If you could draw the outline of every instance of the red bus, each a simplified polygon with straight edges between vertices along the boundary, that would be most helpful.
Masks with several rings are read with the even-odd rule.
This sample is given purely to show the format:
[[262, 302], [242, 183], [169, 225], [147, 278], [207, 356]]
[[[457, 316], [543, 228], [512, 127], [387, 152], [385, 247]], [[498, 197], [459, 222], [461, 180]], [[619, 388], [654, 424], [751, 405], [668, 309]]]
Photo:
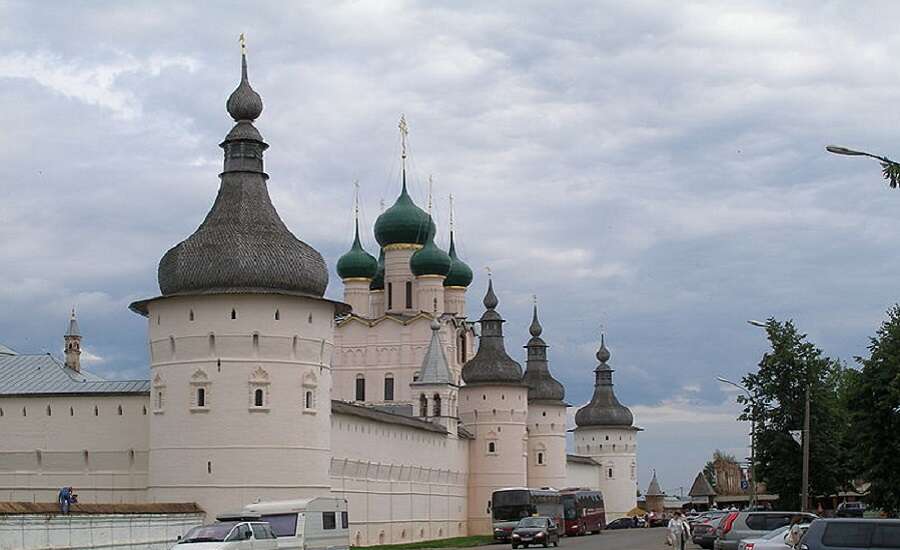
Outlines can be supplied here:
[[493, 536], [496, 541], [506, 542], [510, 540], [511, 532], [522, 518], [533, 516], [543, 516], [551, 518], [558, 526], [559, 533], [563, 535], [563, 526], [562, 522], [563, 508], [560, 498], [560, 492], [552, 489], [536, 489], [520, 487], [495, 490], [492, 495], [490, 510], [493, 524]]
[[577, 489], [573, 488], [561, 490], [561, 496], [564, 513], [564, 527], [566, 536], [577, 536], [589, 533], [596, 533], [602, 531], [606, 526], [604, 500], [601, 492], [587, 489]]

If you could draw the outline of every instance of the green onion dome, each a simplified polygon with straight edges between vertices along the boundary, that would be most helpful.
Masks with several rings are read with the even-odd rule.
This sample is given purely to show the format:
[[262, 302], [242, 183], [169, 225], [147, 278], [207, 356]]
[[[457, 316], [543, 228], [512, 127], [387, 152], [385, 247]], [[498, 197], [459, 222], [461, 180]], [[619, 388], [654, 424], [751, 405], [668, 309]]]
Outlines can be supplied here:
[[350, 250], [339, 258], [337, 265], [337, 273], [342, 279], [355, 278], [373, 279], [378, 269], [378, 261], [371, 255], [365, 251], [361, 244], [359, 235], [358, 222], [357, 219], [355, 230], [355, 238]]
[[384, 258], [384, 250], [381, 249], [377, 263], [377, 267], [376, 272], [370, 284], [370, 290], [384, 290], [385, 281], [384, 280], [385, 271]]
[[473, 273], [470, 267], [458, 257], [455, 248], [454, 234], [451, 230], [450, 237], [449, 257], [451, 258], [451, 267], [447, 274], [443, 285], [446, 287], [451, 286], [464, 287], [468, 287], [473, 280]]
[[431, 233], [423, 247], [416, 251], [410, 258], [410, 269], [415, 276], [432, 275], [437, 275], [446, 276], [451, 267], [452, 261], [448, 253], [440, 249], [434, 242], [434, 233]]
[[435, 226], [428, 213], [416, 206], [412, 199], [408, 194], [404, 175], [403, 187], [400, 195], [395, 203], [377, 218], [374, 228], [375, 238], [382, 247], [394, 244], [414, 244], [423, 245], [435, 231]]

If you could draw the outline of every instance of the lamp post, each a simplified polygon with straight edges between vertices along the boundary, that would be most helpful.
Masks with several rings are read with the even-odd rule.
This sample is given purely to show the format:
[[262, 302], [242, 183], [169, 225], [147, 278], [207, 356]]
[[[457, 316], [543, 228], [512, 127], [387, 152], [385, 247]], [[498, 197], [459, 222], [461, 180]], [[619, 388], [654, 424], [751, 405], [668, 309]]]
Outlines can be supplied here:
[[[802, 476], [801, 483], [802, 487], [801, 498], [801, 511], [805, 512], [809, 510], [809, 477], [810, 433], [810, 390], [811, 382], [807, 374], [804, 403], [804, 420], [802, 446], [802, 454], [803, 458], [802, 467]], [[835, 146], [828, 146], [827, 149], [831, 152], [838, 154], [861, 156], [868, 156], [879, 159], [883, 162], [897, 164], [887, 159], [866, 153]], [[749, 324], [763, 328], [767, 327], [766, 323], [754, 320], [748, 320]]]
[[891, 188], [897, 188], [900, 184], [900, 163], [894, 161], [886, 157], [862, 151], [851, 149], [845, 147], [833, 145], [829, 145], [824, 148], [830, 153], [835, 154], [849, 156], [862, 156], [872, 158], [878, 160], [881, 164], [883, 172], [883, 176], [887, 179]]
[[756, 507], [756, 487], [755, 464], [756, 411], [757, 407], [757, 403], [755, 398], [748, 389], [741, 385], [720, 376], [716, 378], [720, 382], [728, 384], [733, 386], [744, 392], [747, 396], [751, 404], [751, 449], [750, 466], [751, 470], [750, 475], [750, 507]]

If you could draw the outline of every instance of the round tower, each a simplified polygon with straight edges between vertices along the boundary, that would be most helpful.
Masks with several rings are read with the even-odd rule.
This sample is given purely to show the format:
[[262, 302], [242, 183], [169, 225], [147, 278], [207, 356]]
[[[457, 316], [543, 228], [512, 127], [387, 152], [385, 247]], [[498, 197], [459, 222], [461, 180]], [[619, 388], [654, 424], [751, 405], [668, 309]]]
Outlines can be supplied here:
[[346, 313], [347, 305], [323, 299], [329, 275], [320, 253], [297, 238], [284, 226], [270, 200], [262, 161], [266, 145], [253, 123], [263, 110], [262, 100], [249, 84], [246, 57], [243, 53], [241, 83], [228, 99], [227, 110], [236, 123], [220, 146], [224, 149], [224, 167], [216, 200], [202, 224], [192, 235], [168, 251], [159, 263], [158, 277], [161, 296], [133, 303], [130, 308], [148, 318], [151, 388], [148, 494], [150, 502], [197, 502], [211, 518], [260, 499], [292, 499], [329, 494], [331, 365], [333, 326], [336, 309]]
[[538, 317], [536, 303], [533, 312], [533, 319], [529, 329], [531, 337], [525, 347], [527, 351], [526, 370], [523, 379], [528, 388], [528, 445], [527, 470], [529, 487], [548, 487], [560, 489], [566, 485], [566, 417], [565, 388], [550, 374], [547, 353], [548, 346], [541, 337], [542, 329]]
[[599, 486], [604, 495], [607, 521], [622, 517], [636, 506], [637, 478], [636, 474], [637, 432], [641, 430], [633, 425], [633, 416], [630, 410], [619, 402], [614, 392], [612, 377], [613, 371], [607, 363], [611, 355], [605, 344], [605, 338], [601, 336], [601, 346], [596, 355], [599, 363], [595, 370], [595, 388], [591, 401], [576, 412], [575, 453], [593, 458], [601, 467]]
[[526, 454], [527, 450], [527, 434], [528, 388], [522, 382], [522, 371], [520, 365], [509, 357], [505, 349], [502, 325], [504, 321], [497, 310], [498, 301], [490, 281], [483, 303], [486, 309], [480, 320], [482, 334], [476, 355], [463, 366], [461, 375], [465, 384], [459, 391], [459, 417], [465, 427], [474, 437], [469, 446], [468, 511], [469, 534], [492, 534], [491, 499], [494, 490], [507, 487], [521, 487], [527, 484]]

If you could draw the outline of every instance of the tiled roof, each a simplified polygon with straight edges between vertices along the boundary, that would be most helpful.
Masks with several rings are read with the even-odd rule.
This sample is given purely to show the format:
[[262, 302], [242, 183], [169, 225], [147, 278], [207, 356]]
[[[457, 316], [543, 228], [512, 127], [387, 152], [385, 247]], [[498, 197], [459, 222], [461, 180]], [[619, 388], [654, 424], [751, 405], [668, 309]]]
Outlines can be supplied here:
[[[117, 504], [110, 503], [106, 504], [86, 504], [76, 503], [71, 506], [70, 513], [75, 514], [197, 514], [204, 512], [196, 503], [153, 503]], [[59, 510], [59, 503], [6, 502], [5, 502], [0, 502], [0, 515], [53, 514], [57, 514]]]
[[0, 355], [0, 396], [29, 395], [51, 395], [106, 394], [135, 394], [148, 393], [150, 388], [150, 380], [119, 380], [107, 381], [87, 371], [77, 372], [67, 368], [50, 355]]

